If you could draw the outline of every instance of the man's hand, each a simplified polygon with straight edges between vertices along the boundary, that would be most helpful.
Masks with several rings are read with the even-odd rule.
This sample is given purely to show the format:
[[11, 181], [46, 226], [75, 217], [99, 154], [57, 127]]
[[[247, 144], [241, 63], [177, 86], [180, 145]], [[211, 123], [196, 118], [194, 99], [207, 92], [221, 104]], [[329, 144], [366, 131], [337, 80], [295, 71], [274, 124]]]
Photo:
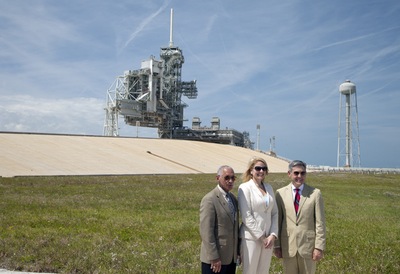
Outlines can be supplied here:
[[220, 259], [219, 258], [215, 260], [212, 260], [211, 263], [211, 270], [215, 273], [219, 273], [221, 270], [222, 263]]
[[323, 251], [319, 249], [316, 249], [316, 247], [313, 251], [313, 255], [312, 259], [315, 261], [318, 261], [322, 259], [323, 257]]
[[281, 248], [277, 247], [279, 248], [274, 248], [274, 255], [278, 258], [282, 258], [282, 252]]
[[238, 266], [242, 263], [241, 256], [242, 255], [237, 255], [236, 265]]

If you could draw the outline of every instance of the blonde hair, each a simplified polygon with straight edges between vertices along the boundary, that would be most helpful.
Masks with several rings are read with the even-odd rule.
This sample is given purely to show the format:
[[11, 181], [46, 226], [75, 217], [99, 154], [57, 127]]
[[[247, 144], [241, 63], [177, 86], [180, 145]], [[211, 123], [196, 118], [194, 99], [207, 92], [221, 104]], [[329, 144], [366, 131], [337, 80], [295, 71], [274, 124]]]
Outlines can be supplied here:
[[265, 159], [264, 159], [260, 157], [252, 157], [249, 162], [246, 171], [242, 174], [242, 178], [243, 182], [246, 182], [253, 178], [251, 172], [257, 162], [262, 162], [267, 168], [266, 172], [268, 172], [268, 166]]

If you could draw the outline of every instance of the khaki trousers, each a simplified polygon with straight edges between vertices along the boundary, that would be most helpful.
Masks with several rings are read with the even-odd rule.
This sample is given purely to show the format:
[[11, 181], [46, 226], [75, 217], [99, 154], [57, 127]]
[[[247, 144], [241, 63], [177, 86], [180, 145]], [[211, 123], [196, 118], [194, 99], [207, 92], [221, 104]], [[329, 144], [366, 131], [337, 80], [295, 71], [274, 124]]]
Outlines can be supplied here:
[[287, 258], [283, 258], [283, 265], [284, 273], [287, 274], [314, 274], [316, 271], [316, 262], [311, 259], [307, 259], [303, 258], [297, 251], [296, 256]]

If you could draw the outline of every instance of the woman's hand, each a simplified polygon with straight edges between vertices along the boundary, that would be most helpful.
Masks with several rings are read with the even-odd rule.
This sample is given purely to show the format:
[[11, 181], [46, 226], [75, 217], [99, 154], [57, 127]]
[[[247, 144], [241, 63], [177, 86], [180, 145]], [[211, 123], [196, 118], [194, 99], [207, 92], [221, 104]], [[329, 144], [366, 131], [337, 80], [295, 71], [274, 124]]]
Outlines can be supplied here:
[[274, 247], [275, 236], [274, 235], [270, 235], [267, 237], [264, 236], [263, 240], [264, 248], [269, 249], [270, 249]]

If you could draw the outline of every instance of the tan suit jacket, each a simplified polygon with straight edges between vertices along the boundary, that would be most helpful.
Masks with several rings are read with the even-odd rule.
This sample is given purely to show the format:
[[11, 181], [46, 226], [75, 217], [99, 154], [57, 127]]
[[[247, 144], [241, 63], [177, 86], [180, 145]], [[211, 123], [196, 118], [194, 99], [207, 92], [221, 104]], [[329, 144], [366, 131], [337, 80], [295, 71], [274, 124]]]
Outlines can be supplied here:
[[213, 260], [220, 258], [223, 265], [227, 265], [236, 261], [239, 250], [238, 237], [239, 229], [238, 220], [239, 222], [238, 203], [236, 198], [233, 194], [229, 194], [232, 199], [236, 210], [235, 218], [232, 218], [229, 206], [225, 198], [222, 194], [218, 187], [217, 187], [204, 196], [200, 205], [200, 234], [202, 239], [200, 257], [201, 261], [208, 264]]
[[292, 183], [276, 191], [276, 197], [279, 213], [278, 225], [279, 227], [279, 237], [275, 244], [276, 247], [281, 247], [283, 258], [294, 257], [298, 251], [302, 258], [311, 259], [314, 248], [325, 250], [326, 234], [324, 207], [322, 196], [320, 190], [312, 187], [305, 184], [300, 198], [299, 211], [296, 217], [294, 206]]

